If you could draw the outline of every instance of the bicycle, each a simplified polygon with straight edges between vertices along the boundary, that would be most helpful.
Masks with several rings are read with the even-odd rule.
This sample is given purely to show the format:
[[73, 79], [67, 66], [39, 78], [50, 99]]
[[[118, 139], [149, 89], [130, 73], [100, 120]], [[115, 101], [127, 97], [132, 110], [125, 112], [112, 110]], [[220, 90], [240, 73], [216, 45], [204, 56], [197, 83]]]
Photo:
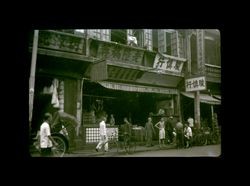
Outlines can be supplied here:
[[116, 148], [117, 150], [116, 149], [117, 153], [119, 150], [118, 137], [118, 133], [116, 130], [112, 132], [110, 136], [108, 136], [108, 141], [107, 141], [109, 145], [109, 150], [113, 149], [111, 148]]
[[[56, 146], [52, 146], [52, 157], [63, 157], [66, 152], [68, 149], [68, 143], [65, 137], [61, 134], [56, 133], [52, 133], [51, 135], [54, 140], [55, 140], [57, 144]], [[35, 140], [32, 144], [31, 150], [32, 148], [34, 152], [35, 151], [40, 154], [41, 151], [39, 141], [39, 136], [36, 136], [36, 137], [32, 139]]]

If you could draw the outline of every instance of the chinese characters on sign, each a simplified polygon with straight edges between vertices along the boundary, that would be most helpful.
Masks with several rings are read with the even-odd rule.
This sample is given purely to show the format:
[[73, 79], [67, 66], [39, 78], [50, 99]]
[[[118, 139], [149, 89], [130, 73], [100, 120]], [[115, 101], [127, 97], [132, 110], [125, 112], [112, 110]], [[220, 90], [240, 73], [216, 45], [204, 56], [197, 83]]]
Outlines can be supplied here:
[[200, 68], [204, 65], [205, 61], [204, 55], [205, 57], [204, 50], [205, 52], [204, 47], [204, 30], [200, 29], [197, 29], [197, 55], [198, 65], [198, 69], [202, 72], [200, 73], [204, 73], [204, 69], [202, 68]]
[[206, 88], [206, 81], [204, 76], [203, 76], [201, 77], [200, 77], [188, 79], [185, 80], [185, 84], [186, 92], [191, 91], [205, 90]]
[[174, 72], [179, 73], [181, 73], [184, 61], [185, 61], [185, 59], [181, 60], [182, 59], [176, 59], [163, 54], [157, 54], [155, 58], [155, 59], [154, 63], [153, 68], [161, 70]]
[[120, 62], [134, 64], [138, 65], [142, 65], [144, 52], [143, 50], [138, 50], [127, 47], [124, 47], [119, 45], [115, 45], [108, 43], [100, 43], [99, 45], [97, 54], [98, 58], [106, 59], [115, 62]]

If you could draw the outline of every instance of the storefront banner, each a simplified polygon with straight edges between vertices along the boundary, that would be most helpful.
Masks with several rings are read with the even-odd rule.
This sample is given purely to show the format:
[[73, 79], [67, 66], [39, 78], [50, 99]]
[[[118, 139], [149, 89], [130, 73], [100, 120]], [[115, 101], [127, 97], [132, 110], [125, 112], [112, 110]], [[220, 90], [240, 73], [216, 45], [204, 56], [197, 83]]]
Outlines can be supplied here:
[[182, 72], [183, 65], [186, 60], [186, 59], [176, 57], [167, 55], [165, 54], [158, 53], [155, 58], [153, 68], [157, 70], [167, 71], [171, 72], [180, 73]]

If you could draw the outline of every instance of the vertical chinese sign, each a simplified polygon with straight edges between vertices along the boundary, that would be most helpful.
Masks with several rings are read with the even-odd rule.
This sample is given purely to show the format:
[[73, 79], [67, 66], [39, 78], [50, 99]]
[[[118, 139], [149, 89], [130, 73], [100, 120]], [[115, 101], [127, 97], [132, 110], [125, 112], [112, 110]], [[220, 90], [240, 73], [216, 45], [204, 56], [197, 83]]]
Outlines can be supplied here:
[[205, 61], [205, 56], [204, 51], [205, 53], [204, 46], [204, 30], [200, 29], [197, 29], [197, 73], [200, 74], [204, 74], [205, 72], [204, 73]]

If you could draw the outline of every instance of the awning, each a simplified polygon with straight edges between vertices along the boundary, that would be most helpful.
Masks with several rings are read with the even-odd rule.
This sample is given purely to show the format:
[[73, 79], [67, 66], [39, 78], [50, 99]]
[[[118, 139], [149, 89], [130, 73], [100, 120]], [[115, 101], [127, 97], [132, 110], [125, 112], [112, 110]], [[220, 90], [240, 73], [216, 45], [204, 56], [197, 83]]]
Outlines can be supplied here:
[[[216, 99], [211, 96], [207, 94], [201, 94], [200, 92], [200, 102], [203, 103], [214, 105], [220, 105], [221, 103], [221, 101], [217, 99]], [[181, 94], [187, 97], [195, 99], [194, 98], [194, 92], [181, 92]]]
[[219, 95], [213, 95], [214, 98], [220, 100], [221, 100], [221, 96]]
[[178, 93], [177, 89], [171, 88], [158, 87], [148, 86], [139, 85], [131, 84], [120, 83], [112, 82], [107, 82], [101, 81], [103, 82], [99, 82], [103, 87], [116, 90], [121, 90], [125, 91], [138, 92], [157, 93], [166, 94], [176, 94]]

